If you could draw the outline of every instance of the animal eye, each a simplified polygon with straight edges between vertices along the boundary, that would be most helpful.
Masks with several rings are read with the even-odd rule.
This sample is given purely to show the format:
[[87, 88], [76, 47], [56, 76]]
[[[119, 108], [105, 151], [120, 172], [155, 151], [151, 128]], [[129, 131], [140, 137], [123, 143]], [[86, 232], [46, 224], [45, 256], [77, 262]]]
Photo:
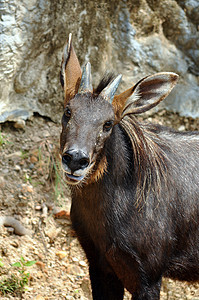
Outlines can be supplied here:
[[63, 115], [62, 120], [63, 126], [65, 124], [66, 125], [70, 119], [71, 115], [71, 112], [69, 108], [66, 108]]
[[113, 121], [109, 121], [105, 122], [103, 127], [103, 131], [106, 132], [110, 131], [113, 125]]
[[69, 108], [66, 108], [65, 112], [64, 110], [64, 115], [69, 119], [71, 116], [71, 112]]

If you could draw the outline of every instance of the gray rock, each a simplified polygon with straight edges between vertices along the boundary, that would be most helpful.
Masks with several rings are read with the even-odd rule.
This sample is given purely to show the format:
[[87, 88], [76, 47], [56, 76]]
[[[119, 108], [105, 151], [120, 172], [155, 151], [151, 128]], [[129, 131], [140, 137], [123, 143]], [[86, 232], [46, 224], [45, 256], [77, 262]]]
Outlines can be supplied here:
[[59, 81], [59, 72], [63, 46], [68, 36], [69, 32], [73, 32], [73, 42], [81, 64], [89, 60], [91, 64], [94, 84], [95, 85], [106, 70], [124, 74], [120, 90], [123, 91], [144, 76], [157, 72], [168, 71], [177, 72], [180, 76], [179, 84], [168, 98], [162, 105], [168, 109], [176, 111], [183, 115], [195, 117], [199, 116], [198, 84], [199, 66], [199, 7], [198, 0], [129, 0], [100, 2], [96, 0], [92, 1], [75, 2], [62, 0], [3, 0], [0, 5], [1, 20], [0, 35], [0, 122], [24, 120], [31, 117], [35, 112], [48, 117], [55, 121], [59, 121], [62, 109], [63, 94]]

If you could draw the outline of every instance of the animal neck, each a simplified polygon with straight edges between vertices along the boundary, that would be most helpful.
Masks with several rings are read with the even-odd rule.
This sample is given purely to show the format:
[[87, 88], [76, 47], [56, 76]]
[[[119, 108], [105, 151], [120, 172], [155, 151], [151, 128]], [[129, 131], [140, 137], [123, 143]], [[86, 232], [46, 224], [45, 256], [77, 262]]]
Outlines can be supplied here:
[[134, 156], [131, 145], [130, 139], [129, 139], [127, 134], [122, 127], [118, 124], [114, 127], [114, 129], [110, 138], [107, 142], [105, 146], [105, 150], [107, 161], [107, 177], [111, 177], [111, 179], [115, 181], [116, 184], [124, 184], [125, 182], [132, 181], [135, 174], [135, 170], [133, 166]]
[[[166, 158], [161, 146], [158, 143], [158, 137], [154, 136], [153, 132], [147, 132], [144, 127], [140, 124], [140, 126], [134, 126], [133, 123], [128, 122], [128, 127], [123, 126], [120, 124], [115, 125], [111, 135], [106, 142], [103, 150], [99, 155], [95, 168], [89, 179], [81, 187], [77, 187], [75, 193], [85, 195], [92, 193], [95, 193], [96, 200], [98, 198], [98, 194], [105, 190], [109, 195], [117, 189], [131, 190], [131, 194], [134, 195], [135, 205], [138, 208], [142, 208], [143, 205], [147, 200], [151, 192], [157, 197], [161, 192], [162, 183], [166, 184]], [[134, 131], [134, 128], [139, 128], [140, 131]]]

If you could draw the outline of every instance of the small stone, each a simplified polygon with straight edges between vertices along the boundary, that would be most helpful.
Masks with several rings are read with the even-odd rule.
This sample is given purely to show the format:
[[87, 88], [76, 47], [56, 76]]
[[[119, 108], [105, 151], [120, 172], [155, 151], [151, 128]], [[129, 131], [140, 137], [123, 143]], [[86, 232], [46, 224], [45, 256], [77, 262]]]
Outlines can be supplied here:
[[78, 262], [78, 258], [76, 257], [74, 257], [72, 258], [73, 262]]
[[36, 211], [40, 211], [42, 207], [40, 206], [42, 205], [37, 205], [35, 208]]
[[3, 246], [2, 245], [1, 250], [2, 255], [7, 257], [9, 253], [7, 248]]
[[32, 193], [33, 193], [33, 186], [29, 186], [31, 185], [27, 186], [27, 192]]
[[37, 261], [36, 264], [41, 270], [42, 271], [46, 273], [47, 272], [45, 268], [46, 267], [44, 263], [40, 261]]
[[19, 246], [18, 242], [16, 241], [11, 241], [10, 245], [16, 248], [20, 247]]
[[46, 137], [50, 136], [50, 134], [48, 130], [44, 130], [42, 133], [42, 136]]
[[180, 131], [185, 131], [185, 127], [186, 126], [182, 125], [177, 129]]
[[38, 160], [36, 156], [34, 155], [33, 154], [30, 158], [31, 163], [36, 163]]
[[32, 141], [34, 141], [34, 143], [37, 143], [41, 141], [41, 138], [39, 136], [35, 135], [34, 134], [31, 138]]
[[56, 251], [56, 255], [60, 258], [58, 259], [62, 259], [66, 257], [67, 256], [67, 252], [62, 250], [57, 252]]
[[25, 184], [23, 184], [22, 189], [24, 193], [28, 192], [29, 193], [33, 193], [33, 186]]
[[35, 168], [35, 166], [32, 162], [29, 166], [29, 170], [30, 168], [31, 170]]
[[25, 164], [25, 160], [22, 160], [18, 163], [22, 166]]
[[61, 229], [62, 228], [57, 228], [54, 226], [53, 225], [50, 229], [45, 232], [48, 237], [49, 237], [51, 242], [54, 241], [58, 234], [60, 233]]
[[7, 227], [7, 231], [11, 234], [15, 233], [14, 232], [14, 228], [12, 227]]
[[14, 123], [14, 127], [17, 129], [24, 129], [26, 124], [24, 120], [20, 119], [18, 120]]
[[15, 169], [16, 171], [20, 171], [21, 169], [21, 167], [19, 165], [15, 165]]
[[0, 176], [0, 188], [4, 188], [5, 186], [5, 180], [3, 176]]
[[85, 261], [81, 261], [80, 260], [79, 265], [83, 267], [87, 267], [87, 263]]
[[71, 274], [80, 276], [84, 276], [85, 274], [82, 269], [78, 266], [74, 265], [69, 265], [67, 269], [67, 273], [68, 272]]

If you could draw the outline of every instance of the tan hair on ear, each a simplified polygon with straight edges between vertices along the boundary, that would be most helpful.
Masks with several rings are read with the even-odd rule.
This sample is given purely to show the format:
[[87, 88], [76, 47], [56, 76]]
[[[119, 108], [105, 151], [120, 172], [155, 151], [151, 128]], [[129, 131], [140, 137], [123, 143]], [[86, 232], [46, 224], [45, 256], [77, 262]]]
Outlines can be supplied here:
[[69, 100], [74, 97], [78, 90], [80, 84], [82, 73], [80, 65], [74, 49], [72, 43], [72, 35], [70, 32], [68, 41], [64, 48], [62, 59], [61, 70], [61, 78], [62, 76], [65, 98], [64, 103], [64, 107], [65, 107]]
[[177, 82], [179, 76], [177, 74], [170, 72], [163, 72], [161, 73], [157, 73], [153, 75], [146, 77], [142, 79], [135, 85], [129, 89], [120, 94], [115, 96], [113, 102], [113, 106], [115, 110], [116, 120], [118, 122], [125, 116], [129, 114], [139, 114], [147, 111], [159, 104], [162, 100], [166, 98], [173, 88]]
[[119, 121], [121, 117], [126, 101], [132, 94], [134, 89], [134, 87], [132, 87], [120, 94], [115, 96], [112, 103], [113, 106], [115, 111], [116, 119], [117, 120]]

